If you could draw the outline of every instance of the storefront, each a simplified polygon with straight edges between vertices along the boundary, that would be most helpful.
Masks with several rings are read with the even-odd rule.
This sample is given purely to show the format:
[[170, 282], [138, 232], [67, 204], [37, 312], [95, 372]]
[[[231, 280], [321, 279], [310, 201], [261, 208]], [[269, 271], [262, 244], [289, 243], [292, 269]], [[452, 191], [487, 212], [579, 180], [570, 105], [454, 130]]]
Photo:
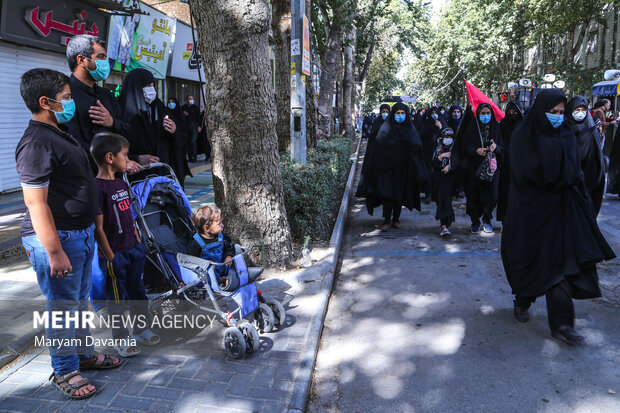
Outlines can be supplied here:
[[152, 72], [156, 80], [155, 86], [158, 92], [158, 96], [164, 100], [165, 96], [164, 80], [166, 76], [170, 57], [173, 47], [177, 20], [141, 2], [139, 6], [142, 14], [136, 14], [124, 16], [111, 16], [106, 47], [112, 70], [104, 86], [116, 94], [120, 93], [120, 87], [127, 73], [134, 68], [145, 68]]
[[44, 67], [70, 74], [65, 54], [66, 44], [72, 36], [80, 34], [89, 34], [105, 38], [108, 28], [108, 18], [107, 14], [85, 2], [74, 0], [0, 0], [0, 86], [0, 152], [0, 193], [20, 188], [15, 165], [15, 149], [31, 116], [24, 104], [19, 91], [21, 75], [27, 70], [38, 67]]
[[192, 95], [197, 103], [201, 101], [200, 80], [204, 83], [204, 73], [201, 66], [200, 77], [198, 71], [201, 58], [197, 42], [197, 34], [195, 30], [193, 37], [190, 26], [178, 21], [176, 26], [175, 43], [170, 61], [166, 83], [166, 99], [174, 97], [178, 100], [180, 104], [184, 104], [186, 96]]

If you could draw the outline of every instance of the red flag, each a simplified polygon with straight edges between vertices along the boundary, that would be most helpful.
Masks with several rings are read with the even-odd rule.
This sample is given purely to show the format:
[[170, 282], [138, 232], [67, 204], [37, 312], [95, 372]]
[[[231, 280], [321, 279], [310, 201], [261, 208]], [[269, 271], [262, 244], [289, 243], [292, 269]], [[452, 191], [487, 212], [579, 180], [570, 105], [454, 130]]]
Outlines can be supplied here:
[[474, 114], [476, 114], [477, 107], [482, 103], [486, 103], [490, 104], [494, 111], [495, 117], [498, 122], [502, 120], [505, 116], [504, 112], [482, 92], [478, 88], [471, 84], [466, 80], [464, 80], [466, 87], [469, 100], [473, 108]]

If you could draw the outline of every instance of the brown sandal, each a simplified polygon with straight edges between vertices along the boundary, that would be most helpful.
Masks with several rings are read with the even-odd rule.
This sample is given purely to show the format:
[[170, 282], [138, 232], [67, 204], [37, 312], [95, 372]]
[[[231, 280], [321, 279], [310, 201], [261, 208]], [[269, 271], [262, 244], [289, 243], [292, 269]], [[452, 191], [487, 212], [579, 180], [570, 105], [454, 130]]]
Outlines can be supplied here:
[[[79, 368], [82, 370], [99, 370], [110, 369], [118, 367], [123, 364], [123, 360], [119, 358], [119, 362], [115, 364], [114, 363], [111, 356], [103, 353], [99, 353], [95, 351], [91, 357], [87, 359], [83, 359], [79, 361]], [[104, 356], [100, 363], [98, 363], [100, 355]]]
[[69, 380], [74, 377], [81, 374], [80, 370], [76, 370], [60, 376], [52, 373], [49, 379], [54, 386], [67, 398], [75, 400], [85, 399], [93, 396], [98, 390], [96, 387], [94, 391], [87, 394], [79, 396], [74, 395], [78, 390], [90, 385], [91, 385], [87, 378], [83, 378], [74, 383], [69, 383]]

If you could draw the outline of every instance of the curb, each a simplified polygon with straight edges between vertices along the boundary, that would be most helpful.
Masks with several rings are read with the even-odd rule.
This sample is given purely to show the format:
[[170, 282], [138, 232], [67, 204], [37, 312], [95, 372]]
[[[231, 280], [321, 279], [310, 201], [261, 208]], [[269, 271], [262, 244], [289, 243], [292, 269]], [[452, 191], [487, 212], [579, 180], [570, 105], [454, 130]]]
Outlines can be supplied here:
[[343, 238], [345, 225], [348, 214], [349, 205], [352, 194], [352, 188], [356, 173], [362, 139], [361, 136], [358, 141], [356, 150], [352, 158], [353, 162], [349, 174], [336, 222], [332, 233], [328, 255], [322, 262], [295, 275], [293, 280], [299, 283], [315, 279], [322, 275], [326, 275], [317, 298], [320, 317], [314, 317], [308, 336], [308, 341], [302, 354], [300, 369], [289, 407], [289, 413], [299, 413], [304, 412], [311, 383], [320, 339], [331, 293], [335, 271]]

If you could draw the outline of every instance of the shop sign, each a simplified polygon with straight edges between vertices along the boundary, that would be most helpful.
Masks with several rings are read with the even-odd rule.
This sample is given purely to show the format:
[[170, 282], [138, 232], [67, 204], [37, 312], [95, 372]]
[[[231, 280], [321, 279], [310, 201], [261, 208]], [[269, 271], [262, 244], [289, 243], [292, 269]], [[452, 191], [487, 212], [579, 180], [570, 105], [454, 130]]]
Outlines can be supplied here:
[[108, 16], [103, 12], [80, 1], [68, 0], [35, 0], [18, 2], [3, 0], [0, 21], [0, 37], [4, 40], [59, 52], [65, 52], [67, 43], [73, 36], [86, 34], [98, 37], [105, 36], [108, 29]]
[[[177, 21], [175, 40], [175, 46], [172, 52], [172, 56], [168, 76], [199, 82], [198, 70], [199, 64], [203, 63], [198, 44], [194, 42], [194, 37], [198, 42], [198, 35], [195, 30], [193, 38], [190, 26]], [[201, 73], [202, 80], [204, 81], [204, 70]]]
[[310, 33], [309, 22], [308, 18], [304, 15], [303, 22], [303, 45], [302, 68], [302, 73], [306, 75], [311, 75], [311, 65], [310, 42]]
[[136, 14], [132, 16], [111, 16], [107, 47], [108, 57], [112, 60], [114, 70], [127, 72], [135, 68], [145, 68], [151, 71], [155, 77], [161, 79], [165, 78], [177, 23], [176, 19], [170, 17], [140, 2], [140, 9], [148, 14], [144, 15]]

